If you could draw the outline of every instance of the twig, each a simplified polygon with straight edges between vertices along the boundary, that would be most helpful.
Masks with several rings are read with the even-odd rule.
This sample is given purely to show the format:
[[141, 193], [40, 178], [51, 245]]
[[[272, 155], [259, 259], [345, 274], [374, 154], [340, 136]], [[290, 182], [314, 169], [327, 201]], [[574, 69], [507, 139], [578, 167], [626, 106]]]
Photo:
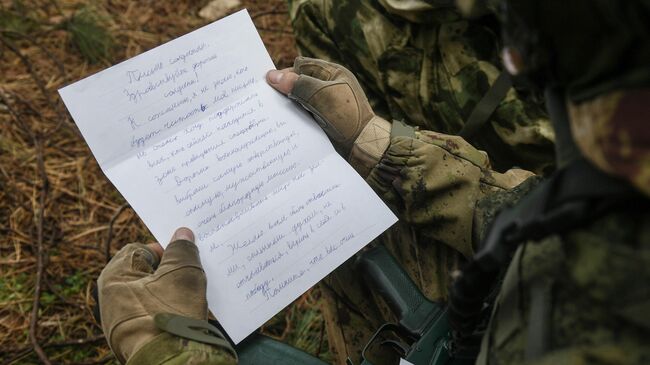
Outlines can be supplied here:
[[[94, 343], [99, 342], [105, 339], [104, 334], [80, 339], [73, 339], [47, 343], [42, 345], [43, 348], [56, 348], [72, 346], [76, 346]], [[3, 350], [2, 353], [14, 352], [15, 353], [20, 353], [28, 349], [31, 353], [32, 347], [30, 346], [25, 346], [20, 348], [11, 350]]]
[[44, 345], [44, 347], [51, 348], [55, 348], [82, 345], [99, 342], [105, 339], [105, 335], [98, 335], [93, 337], [81, 339], [74, 339], [65, 341], [49, 343]]
[[124, 211], [131, 206], [127, 203], [121, 205], [112, 217], [109, 223], [106, 242], [105, 240], [104, 252], [106, 263], [108, 263], [110, 259], [110, 248], [111, 242], [113, 238], [113, 227], [116, 221], [123, 211]]
[[1, 364], [3, 365], [10, 365], [19, 360], [30, 354], [33, 350], [34, 349], [30, 347], [23, 350], [12, 357], [6, 360]]
[[[100, 335], [96, 336], [83, 339], [75, 339], [64, 341], [48, 343], [41, 346], [44, 348], [56, 348], [72, 346], [76, 346], [96, 343], [101, 341], [105, 339], [105, 335]], [[15, 350], [9, 350], [17, 354], [7, 360], [1, 364], [3, 365], [7, 365], [12, 363], [19, 359], [24, 357], [30, 354], [34, 349], [30, 346], [24, 346], [26, 347], [19, 348]], [[4, 353], [8, 353], [9, 351], [3, 351]], [[112, 358], [111, 354], [108, 358]]]
[[37, 42], [31, 37], [25, 34], [11, 30], [5, 29], [0, 29], [0, 32], [8, 34], [19, 37], [22, 39], [26, 40], [41, 50], [56, 66], [58, 70], [60, 75], [65, 82], [67, 82], [67, 77], [63, 63], [59, 59], [55, 57], [53, 53], [48, 50], [48, 49]]
[[47, 365], [52, 365], [43, 349], [38, 342], [37, 334], [36, 333], [38, 322], [41, 292], [43, 280], [44, 264], [43, 230], [45, 205], [49, 184], [45, 169], [42, 144], [39, 138], [36, 140], [37, 160], [37, 165], [42, 181], [41, 192], [39, 200], [39, 208], [37, 216], [37, 267], [36, 280], [34, 292], [34, 298], [32, 310], [30, 317], [29, 337], [33, 347], [41, 362]]
[[[13, 98], [16, 101], [21, 103], [25, 108], [29, 109], [29, 111], [32, 115], [37, 116], [43, 119], [51, 119], [54, 121], [55, 119], [46, 117], [38, 110], [28, 101], [23, 98], [18, 94], [14, 92], [11, 92], [5, 91], [5, 93], [10, 94]], [[24, 111], [23, 114], [27, 114]]]
[[12, 107], [9, 100], [8, 93], [4, 89], [0, 88], [0, 101], [5, 105], [7, 109], [14, 120], [29, 136], [33, 140], [31, 141], [35, 143], [36, 137], [31, 129], [24, 122], [19, 116], [18, 114]]
[[43, 364], [52, 365], [43, 349], [39, 344], [36, 332], [38, 323], [40, 305], [41, 287], [43, 283], [44, 261], [43, 232], [45, 204], [49, 187], [49, 183], [45, 169], [43, 150], [43, 146], [40, 138], [27, 125], [13, 109], [5, 95], [4, 91], [0, 88], [0, 99], [6, 105], [9, 112], [18, 125], [30, 136], [36, 149], [37, 165], [38, 172], [41, 180], [41, 193], [39, 199], [39, 208], [36, 216], [37, 236], [37, 269], [32, 310], [30, 315], [29, 334], [29, 338], [34, 350]]
[[290, 306], [285, 315], [286, 326], [285, 327], [280, 337], [281, 340], [285, 340], [292, 330], [292, 326], [293, 322], [292, 319], [295, 306]]
[[49, 291], [55, 295], [60, 301], [74, 307], [79, 307], [83, 308], [83, 306], [77, 303], [66, 298], [57, 290], [54, 287], [50, 282], [51, 281], [47, 280], [46, 279], [45, 284], [47, 287], [48, 291]]
[[45, 97], [49, 107], [53, 110], [58, 112], [58, 108], [56, 108], [45, 86], [45, 83], [35, 71], [32, 63], [26, 56], [22, 54], [19, 49], [15, 46], [3, 36], [0, 36], [0, 42], [3, 44], [18, 57], [32, 77], [40, 91]]
[[[38, 110], [33, 107], [31, 103], [26, 100], [20, 95], [15, 93], [11, 93], [12, 97], [18, 102], [19, 102], [26, 108], [34, 115], [44, 120], [50, 120], [57, 125], [46, 133], [52, 135], [58, 131], [58, 130], [64, 123], [69, 121], [67, 117], [58, 121], [54, 118], [49, 117], [45, 116]], [[68, 123], [66, 125], [70, 126], [73, 132], [80, 136], [82, 135], [77, 127], [76, 129], [76, 125]], [[57, 117], [61, 117], [60, 113]], [[23, 130], [27, 127], [23, 126]]]
[[55, 104], [45, 86], [45, 83], [35, 71], [32, 63], [26, 56], [21, 53], [19, 49], [14, 46], [11, 42], [7, 40], [4, 36], [0, 35], [0, 42], [3, 44], [19, 58], [30, 74], [32, 78], [41, 92], [45, 98], [48, 105], [57, 115], [59, 119], [59, 123], [54, 130], [57, 130], [62, 124], [68, 120], [64, 113], [62, 113], [59, 107]]

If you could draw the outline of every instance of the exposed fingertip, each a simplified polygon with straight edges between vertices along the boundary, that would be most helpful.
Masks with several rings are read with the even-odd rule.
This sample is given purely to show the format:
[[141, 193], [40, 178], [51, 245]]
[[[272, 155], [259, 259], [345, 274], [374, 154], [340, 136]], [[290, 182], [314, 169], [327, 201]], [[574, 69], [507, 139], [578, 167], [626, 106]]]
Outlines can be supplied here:
[[171, 242], [173, 242], [179, 240], [186, 240], [194, 243], [195, 238], [193, 233], [189, 228], [185, 227], [181, 227], [176, 230], [171, 240]]
[[283, 78], [285, 73], [277, 70], [270, 70], [267, 74], [267, 79], [270, 83], [275, 84], [279, 84], [282, 79]]

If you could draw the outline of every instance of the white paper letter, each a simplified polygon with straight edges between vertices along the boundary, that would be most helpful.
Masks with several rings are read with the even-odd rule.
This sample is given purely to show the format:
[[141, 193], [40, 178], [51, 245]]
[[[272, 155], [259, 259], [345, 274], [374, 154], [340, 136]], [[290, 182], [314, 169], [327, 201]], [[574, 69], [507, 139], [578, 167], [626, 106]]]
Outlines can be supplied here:
[[395, 222], [396, 218], [356, 172], [335, 152], [327, 138], [308, 114], [266, 84], [265, 73], [274, 67], [246, 11], [241, 11], [64, 88], [60, 94], [104, 172], [132, 206], [159, 242], [165, 246], [176, 228], [186, 226], [194, 231], [208, 282], [208, 305], [234, 341], [239, 342]]

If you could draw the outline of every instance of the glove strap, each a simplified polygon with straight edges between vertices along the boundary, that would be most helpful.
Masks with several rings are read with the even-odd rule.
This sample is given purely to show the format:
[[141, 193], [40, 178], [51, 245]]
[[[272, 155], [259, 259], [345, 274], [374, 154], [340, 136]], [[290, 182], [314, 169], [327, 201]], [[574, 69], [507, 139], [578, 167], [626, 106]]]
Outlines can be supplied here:
[[348, 159], [349, 163], [355, 168], [364, 179], [377, 164], [390, 144], [391, 130], [391, 124], [387, 121], [375, 115], [363, 129], [354, 143]]
[[204, 320], [199, 320], [187, 317], [169, 313], [159, 313], [154, 316], [154, 321], [157, 327], [161, 330], [180, 337], [198, 342], [215, 345], [224, 349], [231, 353], [234, 358], [237, 359], [237, 355], [233, 347], [225, 338], [222, 332], [217, 328]]

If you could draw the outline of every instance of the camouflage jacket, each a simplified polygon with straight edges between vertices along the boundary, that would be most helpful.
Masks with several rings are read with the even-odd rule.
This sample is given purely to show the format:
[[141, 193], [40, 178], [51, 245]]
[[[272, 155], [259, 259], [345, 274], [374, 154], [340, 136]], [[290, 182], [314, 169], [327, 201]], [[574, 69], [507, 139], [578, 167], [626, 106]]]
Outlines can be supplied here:
[[[500, 74], [499, 36], [491, 18], [486, 17], [477, 21], [468, 21], [462, 18], [455, 9], [453, 1], [441, 0], [289, 0], [291, 17], [299, 52], [304, 56], [323, 59], [343, 65], [353, 72], [363, 87], [376, 113], [388, 120], [403, 120], [409, 125], [436, 132], [454, 135], [460, 132], [477, 104], [490, 89]], [[550, 171], [554, 166], [553, 150], [554, 135], [543, 106], [530, 96], [511, 88], [483, 127], [468, 139], [472, 145], [487, 152], [496, 171], [502, 172], [516, 166], [538, 173]]]
[[[542, 240], [526, 242], [518, 248], [507, 271], [498, 296], [477, 364], [646, 364], [650, 359], [650, 348], [646, 345], [650, 334], [650, 292], [647, 284], [650, 279], [650, 201], [640, 195], [635, 204], [614, 209], [586, 225], [579, 226], [561, 235], [550, 235]], [[478, 204], [488, 209], [477, 212], [485, 215], [491, 204], [502, 205], [496, 194]]]

